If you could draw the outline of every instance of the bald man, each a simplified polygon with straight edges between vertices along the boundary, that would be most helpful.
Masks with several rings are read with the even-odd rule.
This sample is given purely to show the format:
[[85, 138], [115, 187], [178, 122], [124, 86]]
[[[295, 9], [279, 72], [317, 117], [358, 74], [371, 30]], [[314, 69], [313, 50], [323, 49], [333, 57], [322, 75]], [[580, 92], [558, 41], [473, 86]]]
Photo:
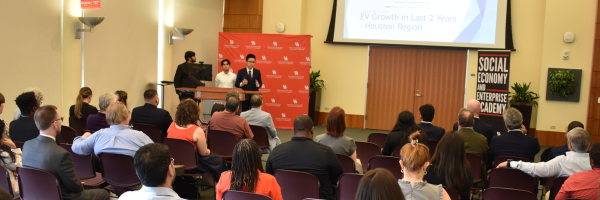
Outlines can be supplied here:
[[[493, 126], [479, 119], [479, 114], [481, 109], [480, 105], [481, 105], [479, 101], [475, 99], [471, 99], [467, 104], [467, 108], [465, 108], [469, 110], [473, 113], [475, 120], [475, 124], [474, 122], [473, 128], [477, 133], [481, 134], [486, 137], [488, 145], [491, 144], [492, 136], [496, 136], [496, 132], [493, 127]], [[458, 125], [456, 122], [453, 127], [453, 130], [456, 131], [458, 130]]]

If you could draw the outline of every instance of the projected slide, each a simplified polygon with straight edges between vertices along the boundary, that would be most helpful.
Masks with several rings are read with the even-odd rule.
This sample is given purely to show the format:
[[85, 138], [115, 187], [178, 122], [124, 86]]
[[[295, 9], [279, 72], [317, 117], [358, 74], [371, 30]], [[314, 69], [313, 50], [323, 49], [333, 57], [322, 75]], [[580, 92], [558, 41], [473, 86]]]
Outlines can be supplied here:
[[498, 0], [345, 0], [344, 24], [343, 39], [350, 39], [411, 41], [486, 44], [495, 44], [498, 6]]

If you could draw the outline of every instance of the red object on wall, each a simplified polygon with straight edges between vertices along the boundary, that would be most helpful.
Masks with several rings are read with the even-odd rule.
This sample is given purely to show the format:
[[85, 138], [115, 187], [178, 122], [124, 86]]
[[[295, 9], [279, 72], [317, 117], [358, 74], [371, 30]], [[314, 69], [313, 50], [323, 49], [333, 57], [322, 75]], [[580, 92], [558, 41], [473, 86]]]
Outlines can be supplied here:
[[100, 0], [81, 0], [81, 8], [84, 9], [100, 9], [101, 7]]
[[271, 114], [276, 128], [287, 129], [293, 129], [293, 121], [298, 115], [308, 115], [309, 89], [310, 67], [310, 55], [311, 35], [305, 35], [261, 34], [249, 33], [229, 33], [221, 32], [219, 35], [219, 55], [218, 72], [222, 71], [220, 63], [223, 59], [227, 59], [231, 61], [231, 69], [236, 75], [239, 70], [246, 67], [246, 61], [245, 59], [248, 54], [254, 54], [256, 58], [255, 68], [261, 71], [263, 85], [260, 91], [269, 91], [269, 93], [263, 95], [263, 110]]

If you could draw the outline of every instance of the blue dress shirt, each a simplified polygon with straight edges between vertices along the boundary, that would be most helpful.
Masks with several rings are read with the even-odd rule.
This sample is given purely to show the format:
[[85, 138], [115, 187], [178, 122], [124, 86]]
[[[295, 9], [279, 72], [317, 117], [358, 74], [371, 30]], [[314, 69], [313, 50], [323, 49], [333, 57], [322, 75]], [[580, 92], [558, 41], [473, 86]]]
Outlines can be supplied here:
[[74, 139], [72, 147], [72, 151], [80, 155], [89, 155], [93, 152], [97, 155], [104, 152], [109, 153], [113, 153], [127, 155], [133, 157], [138, 149], [144, 145], [154, 143], [147, 135], [140, 131], [132, 130], [129, 126], [111, 125], [110, 127], [99, 130], [87, 138], [79, 136]]

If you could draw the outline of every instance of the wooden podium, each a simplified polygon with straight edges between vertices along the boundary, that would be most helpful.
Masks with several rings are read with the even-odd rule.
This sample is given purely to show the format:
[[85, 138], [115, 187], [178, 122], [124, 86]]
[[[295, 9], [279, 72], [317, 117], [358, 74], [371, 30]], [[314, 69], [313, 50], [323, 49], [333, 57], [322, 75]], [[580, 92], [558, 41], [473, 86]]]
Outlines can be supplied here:
[[[240, 88], [226, 88], [208, 87], [198, 86], [200, 87], [192, 88], [174, 88], [177, 90], [182, 90], [195, 91], [194, 98], [202, 100], [202, 99], [217, 100], [225, 100], [227, 93], [232, 90], [237, 90], [240, 94], [240, 100], [245, 101], [249, 99], [245, 99], [246, 94], [264, 94], [269, 92], [263, 91], [247, 91], [243, 90]], [[205, 101], [201, 101], [200, 108], [201, 113], [203, 113], [203, 102]], [[240, 104], [240, 111], [241, 109], [241, 102]]]

